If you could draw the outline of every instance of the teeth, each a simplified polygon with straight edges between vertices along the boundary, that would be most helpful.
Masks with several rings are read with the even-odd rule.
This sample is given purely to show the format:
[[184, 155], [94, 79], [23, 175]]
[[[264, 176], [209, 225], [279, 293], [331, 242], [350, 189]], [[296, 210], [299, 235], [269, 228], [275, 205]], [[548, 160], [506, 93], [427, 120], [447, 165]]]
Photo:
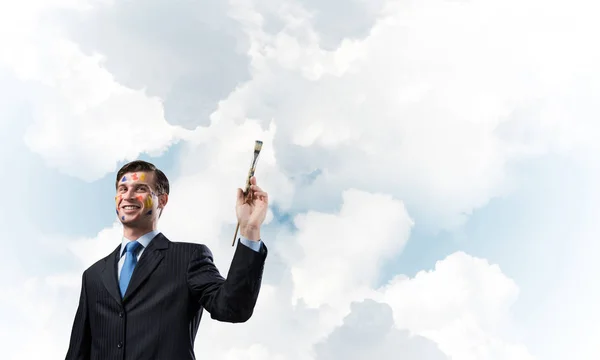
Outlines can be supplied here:
[[136, 206], [124, 206], [124, 209], [135, 209], [138, 207]]

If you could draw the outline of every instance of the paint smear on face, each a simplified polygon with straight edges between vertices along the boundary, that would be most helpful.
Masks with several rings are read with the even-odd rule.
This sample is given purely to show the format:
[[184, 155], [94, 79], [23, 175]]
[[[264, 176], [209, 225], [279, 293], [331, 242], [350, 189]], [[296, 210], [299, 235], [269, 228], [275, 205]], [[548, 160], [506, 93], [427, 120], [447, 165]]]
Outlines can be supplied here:
[[123, 222], [125, 220], [125, 216], [122, 216], [121, 220], [122, 218]]
[[146, 175], [145, 173], [141, 173], [139, 177], [141, 181], [145, 181]]
[[153, 206], [153, 202], [151, 197], [147, 197], [144, 202], [144, 206], [147, 208], [152, 208]]
[[143, 197], [141, 195], [137, 195], [139, 196], [136, 196], [136, 199], [141, 202], [143, 202]]
[[138, 180], [138, 176], [137, 173], [133, 173], [132, 175], [132, 179], [133, 181], [137, 181]]
[[152, 215], [152, 210], [150, 210], [145, 214], [148, 215]]
[[126, 182], [127, 180], [126, 176], [123, 176], [122, 180], [121, 178], [121, 182]]
[[115, 203], [118, 208], [118, 205], [120, 201], [122, 196], [120, 195], [116, 196], [115, 197]]

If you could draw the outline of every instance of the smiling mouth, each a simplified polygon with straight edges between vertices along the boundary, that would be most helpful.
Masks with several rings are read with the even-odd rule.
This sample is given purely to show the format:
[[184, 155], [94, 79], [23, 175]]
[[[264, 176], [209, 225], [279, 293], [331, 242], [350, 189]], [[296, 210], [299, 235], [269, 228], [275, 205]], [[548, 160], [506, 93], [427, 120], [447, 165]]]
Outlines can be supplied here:
[[123, 208], [121, 209], [128, 210], [133, 210], [138, 209], [141, 207], [134, 205], [126, 205], [121, 207]]

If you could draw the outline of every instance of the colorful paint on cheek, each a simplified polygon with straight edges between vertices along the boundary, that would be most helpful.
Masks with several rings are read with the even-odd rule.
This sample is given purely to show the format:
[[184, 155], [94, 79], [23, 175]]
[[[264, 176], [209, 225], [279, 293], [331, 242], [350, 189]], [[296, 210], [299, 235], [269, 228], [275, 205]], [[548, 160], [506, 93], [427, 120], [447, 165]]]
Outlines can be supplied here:
[[141, 202], [143, 202], [143, 197], [141, 195], [137, 195], [139, 196], [136, 196], [136, 199]]
[[120, 218], [124, 221], [125, 220], [125, 216], [123, 216]]
[[117, 207], [121, 199], [121, 195], [117, 195], [119, 196], [115, 196], [115, 203]]
[[152, 210], [150, 210], [145, 214], [148, 215], [152, 215]]
[[144, 202], [144, 206], [147, 208], [152, 208], [153, 206], [153, 202], [151, 197], [147, 197]]

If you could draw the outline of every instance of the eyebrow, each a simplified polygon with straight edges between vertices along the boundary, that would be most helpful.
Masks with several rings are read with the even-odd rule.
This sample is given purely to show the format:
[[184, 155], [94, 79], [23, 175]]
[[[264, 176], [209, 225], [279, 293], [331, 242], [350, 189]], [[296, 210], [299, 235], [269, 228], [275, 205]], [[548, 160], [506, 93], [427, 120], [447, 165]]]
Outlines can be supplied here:
[[117, 188], [118, 189], [129, 186], [138, 187], [146, 187], [150, 189], [152, 189], [150, 185], [148, 183], [142, 182], [144, 183], [137, 183], [132, 185], [126, 184], [119, 184]]

